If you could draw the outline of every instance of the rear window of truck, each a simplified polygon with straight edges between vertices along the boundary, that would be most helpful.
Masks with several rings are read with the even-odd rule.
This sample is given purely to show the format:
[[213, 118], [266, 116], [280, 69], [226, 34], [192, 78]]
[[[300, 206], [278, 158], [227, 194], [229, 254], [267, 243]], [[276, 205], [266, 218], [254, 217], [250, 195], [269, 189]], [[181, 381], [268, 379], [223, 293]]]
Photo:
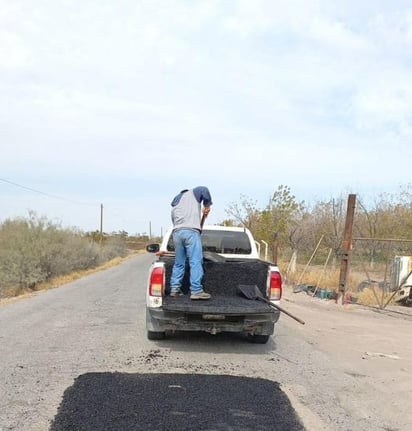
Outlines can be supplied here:
[[[248, 236], [245, 232], [229, 231], [224, 232], [215, 230], [203, 230], [201, 235], [203, 250], [213, 252], [225, 254], [251, 254], [252, 251], [250, 241]], [[167, 247], [167, 251], [174, 251], [173, 237], [170, 237]]]

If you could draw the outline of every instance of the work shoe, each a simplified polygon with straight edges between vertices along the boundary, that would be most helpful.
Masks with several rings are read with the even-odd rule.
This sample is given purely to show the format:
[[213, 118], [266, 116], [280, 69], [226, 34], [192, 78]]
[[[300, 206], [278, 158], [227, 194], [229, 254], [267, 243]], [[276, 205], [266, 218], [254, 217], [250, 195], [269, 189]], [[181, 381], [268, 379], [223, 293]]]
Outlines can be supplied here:
[[176, 290], [178, 291], [171, 291], [170, 294], [171, 297], [179, 297], [184, 296], [183, 292], [180, 290]]
[[195, 300], [207, 300], [211, 298], [211, 296], [210, 294], [203, 291], [202, 292], [196, 293], [192, 293], [190, 297], [190, 299]]

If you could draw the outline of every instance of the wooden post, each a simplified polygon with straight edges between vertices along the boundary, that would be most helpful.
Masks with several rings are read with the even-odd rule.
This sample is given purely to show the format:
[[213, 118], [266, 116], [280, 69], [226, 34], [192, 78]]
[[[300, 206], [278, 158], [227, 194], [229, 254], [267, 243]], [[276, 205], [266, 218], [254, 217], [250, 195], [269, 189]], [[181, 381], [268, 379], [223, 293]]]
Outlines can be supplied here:
[[352, 234], [354, 218], [354, 214], [356, 201], [356, 195], [351, 193], [348, 197], [347, 210], [344, 235], [342, 246], [342, 256], [340, 272], [339, 283], [339, 295], [341, 299], [342, 304], [344, 304], [345, 300], [347, 278], [349, 271], [350, 260], [352, 247]]
[[324, 237], [324, 234], [322, 234], [310, 258], [300, 276], [297, 284], [298, 286], [301, 282], [305, 273], [313, 259], [316, 254], [319, 247]]
[[278, 235], [276, 231], [273, 235], [272, 248], [272, 261], [273, 263], [277, 263], [278, 255]]

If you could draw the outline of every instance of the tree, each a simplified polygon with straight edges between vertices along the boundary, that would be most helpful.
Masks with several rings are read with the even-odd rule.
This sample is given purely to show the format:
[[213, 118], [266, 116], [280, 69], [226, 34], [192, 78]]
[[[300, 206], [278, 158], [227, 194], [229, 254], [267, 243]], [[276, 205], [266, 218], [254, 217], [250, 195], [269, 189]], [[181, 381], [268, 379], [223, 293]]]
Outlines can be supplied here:
[[275, 190], [266, 210], [268, 221], [268, 231], [269, 239], [272, 243], [272, 255], [275, 262], [277, 259], [277, 254], [279, 245], [286, 246], [290, 238], [290, 233], [297, 225], [301, 215], [304, 210], [304, 201], [297, 202], [296, 197], [292, 194], [289, 186], [279, 185], [277, 189]]
[[342, 196], [337, 199], [332, 198], [328, 201], [323, 201], [316, 203], [311, 212], [314, 238], [313, 249], [315, 245], [323, 235], [323, 244], [328, 248], [333, 250], [333, 264], [336, 265], [336, 260], [340, 255], [345, 222], [345, 217], [346, 211], [345, 202]]
[[256, 226], [254, 234], [256, 238], [264, 240], [272, 245], [272, 258], [275, 262], [277, 258], [278, 246], [285, 247], [291, 244], [289, 242], [294, 235], [290, 233], [297, 229], [304, 213], [304, 201], [298, 203], [289, 186], [280, 185], [274, 192], [266, 208], [262, 211], [256, 213]]
[[233, 218], [236, 223], [249, 229], [253, 232], [257, 225], [258, 221], [260, 217], [260, 212], [257, 208], [257, 201], [253, 200], [249, 197], [245, 195], [241, 194], [240, 197], [240, 203], [230, 203], [228, 207], [225, 211], [228, 216]]

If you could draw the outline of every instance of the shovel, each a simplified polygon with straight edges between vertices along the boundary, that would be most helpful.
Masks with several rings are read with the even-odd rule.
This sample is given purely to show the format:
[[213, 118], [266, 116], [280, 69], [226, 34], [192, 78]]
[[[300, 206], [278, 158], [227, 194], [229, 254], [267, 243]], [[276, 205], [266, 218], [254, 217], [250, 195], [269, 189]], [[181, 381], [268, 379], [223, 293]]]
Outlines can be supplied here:
[[255, 285], [238, 285], [238, 288], [241, 294], [246, 298], [252, 300], [259, 300], [266, 303], [272, 307], [286, 314], [304, 326], [305, 322], [297, 317], [293, 316], [292, 314], [275, 304], [271, 303], [268, 299], [264, 298], [258, 287]]

